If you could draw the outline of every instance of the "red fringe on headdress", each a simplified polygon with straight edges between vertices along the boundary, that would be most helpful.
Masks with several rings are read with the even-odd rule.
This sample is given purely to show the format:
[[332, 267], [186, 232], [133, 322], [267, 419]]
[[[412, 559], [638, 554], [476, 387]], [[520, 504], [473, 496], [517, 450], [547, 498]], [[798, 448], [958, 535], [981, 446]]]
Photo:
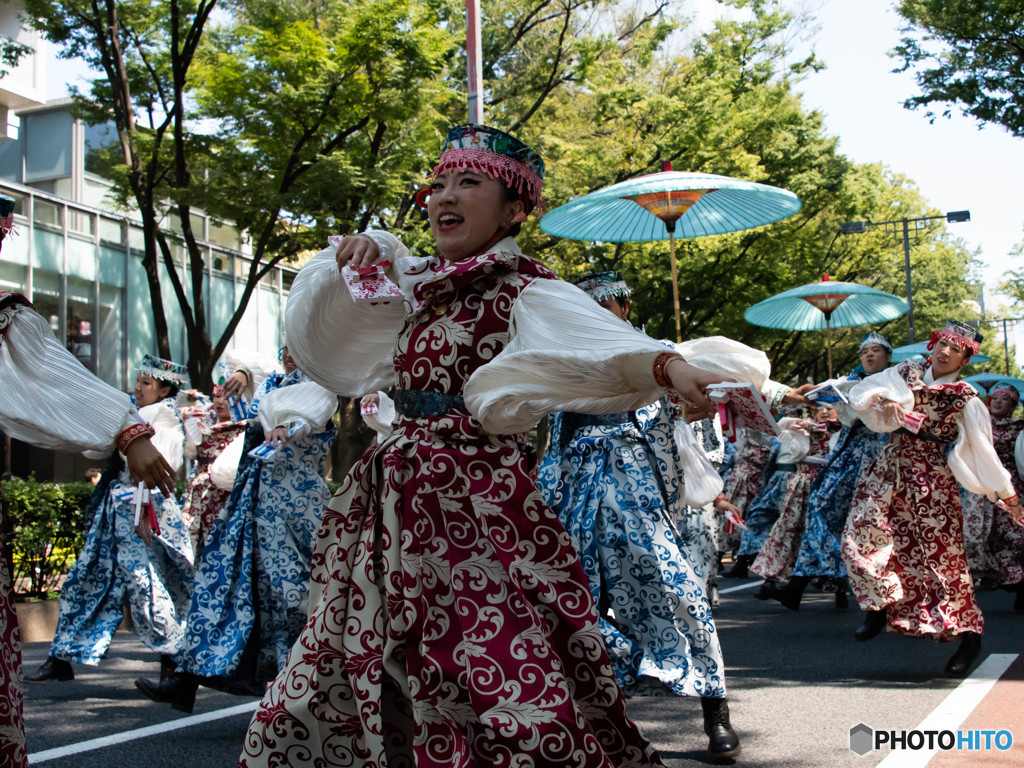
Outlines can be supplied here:
[[524, 164], [510, 157], [485, 150], [483, 149], [448, 149], [442, 154], [437, 166], [433, 169], [432, 177], [445, 170], [454, 169], [462, 171], [470, 170], [504, 182], [518, 193], [521, 199], [528, 201], [532, 207], [537, 207], [541, 201], [542, 182], [535, 172]]

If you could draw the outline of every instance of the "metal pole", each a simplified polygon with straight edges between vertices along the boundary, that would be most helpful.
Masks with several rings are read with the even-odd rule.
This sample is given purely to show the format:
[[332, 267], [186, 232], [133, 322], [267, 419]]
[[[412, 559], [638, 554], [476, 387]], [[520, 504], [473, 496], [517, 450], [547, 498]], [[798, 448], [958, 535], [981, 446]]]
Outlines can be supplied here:
[[909, 229], [909, 220], [903, 217], [902, 224], [905, 264], [906, 284], [906, 290], [908, 306], [909, 343], [913, 344], [915, 341], [911, 279], [910, 250]]
[[482, 97], [483, 90], [482, 73], [482, 62], [480, 57], [481, 43], [480, 18], [480, 5], [479, 0], [466, 0], [466, 15], [467, 19], [466, 36], [467, 63], [468, 73], [468, 118], [470, 123], [482, 124], [483, 120]]
[[1008, 345], [1007, 318], [1002, 319], [1004, 339], [1004, 345], [1005, 367], [1006, 375], [1009, 376], [1010, 372], [1009, 360]]

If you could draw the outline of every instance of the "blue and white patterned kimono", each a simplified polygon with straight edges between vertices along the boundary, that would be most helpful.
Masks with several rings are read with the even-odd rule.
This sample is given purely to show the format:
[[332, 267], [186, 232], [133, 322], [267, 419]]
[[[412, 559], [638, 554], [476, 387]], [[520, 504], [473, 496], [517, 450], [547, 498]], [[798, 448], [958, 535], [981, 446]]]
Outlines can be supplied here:
[[687, 516], [681, 453], [674, 430], [677, 424], [692, 436], [689, 426], [679, 420], [667, 397], [638, 411], [599, 416], [559, 412], [551, 416], [550, 443], [537, 477], [540, 490], [569, 533], [580, 556], [600, 615], [599, 623], [619, 685], [628, 694], [666, 694], [720, 698], [725, 696], [724, 669], [720, 644], [704, 583], [679, 536], [679, 522]]
[[[173, 655], [180, 651], [194, 570], [192, 548], [186, 523], [176, 499], [166, 499], [157, 490], [150, 493], [161, 531], [148, 546], [135, 534], [134, 482], [123, 465], [116, 479], [96, 491], [102, 498], [89, 524], [85, 544], [62, 586], [59, 619], [49, 654], [60, 659], [97, 666], [123, 617], [122, 600], [127, 594], [135, 630], [140, 642], [159, 653]], [[138, 409], [140, 417], [154, 427], [153, 443], [176, 472], [183, 462], [184, 436], [181, 415], [171, 397], [158, 403]]]
[[[846, 577], [846, 569], [841, 556], [841, 539], [857, 485], [867, 468], [889, 442], [890, 434], [871, 430], [849, 409], [837, 403], [837, 412], [843, 425], [831, 454], [831, 459], [816, 480], [809, 499], [806, 515], [806, 524], [793, 570], [793, 576], [841, 578]], [[842, 389], [846, 389], [864, 378], [859, 367], [843, 383], [833, 382]]]
[[[285, 376], [273, 374], [264, 383], [250, 407], [245, 447], [230, 498], [209, 535], [198, 563], [180, 666], [188, 672], [215, 680], [208, 683], [230, 691], [262, 694], [266, 683], [276, 676], [307, 619], [309, 579], [313, 544], [330, 493], [324, 478], [326, 455], [336, 436], [330, 419], [337, 407], [337, 398], [297, 370]], [[264, 432], [280, 425], [295, 426], [293, 437], [270, 458], [253, 458], [248, 451], [262, 444]]]

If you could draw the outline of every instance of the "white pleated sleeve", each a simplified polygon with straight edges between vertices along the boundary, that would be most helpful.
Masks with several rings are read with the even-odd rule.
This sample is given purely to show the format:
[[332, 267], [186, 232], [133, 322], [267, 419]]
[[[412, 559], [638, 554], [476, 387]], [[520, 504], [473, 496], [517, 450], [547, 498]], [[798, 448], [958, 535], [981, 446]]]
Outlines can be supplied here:
[[712, 336], [682, 342], [674, 345], [677, 352], [693, 365], [703, 370], [720, 374], [724, 379], [740, 383], [750, 383], [770, 399], [778, 387], [789, 389], [783, 385], [770, 381], [771, 368], [769, 359], [763, 351], [752, 348], [740, 342], [721, 336]]
[[266, 432], [280, 426], [299, 427], [290, 439], [299, 439], [323, 428], [338, 408], [338, 400], [336, 395], [313, 381], [304, 381], [299, 383], [281, 387], [268, 392], [260, 403], [258, 417]]
[[779, 420], [781, 433], [778, 439], [780, 443], [776, 461], [780, 464], [801, 462], [807, 456], [810, 450], [810, 443], [809, 436], [805, 430], [797, 426], [799, 419], [786, 417]]
[[236, 476], [238, 467], [241, 460], [245, 441], [245, 431], [235, 437], [214, 461], [210, 469], [210, 477], [214, 486], [221, 490], [228, 491], [232, 489]]
[[654, 381], [653, 364], [658, 355], [670, 350], [664, 344], [643, 334], [596, 303], [580, 289], [560, 280], [534, 280], [521, 293], [512, 309], [511, 340], [493, 361], [475, 370], [463, 390], [468, 410], [480, 421], [487, 433], [506, 434], [525, 432], [550, 412], [610, 413], [638, 409], [660, 398], [666, 390]]
[[674, 424], [673, 433], [682, 466], [686, 504], [694, 508], [699, 508], [711, 503], [723, 490], [724, 482], [704, 453], [703, 446], [699, 444], [691, 426], [682, 419], [677, 419]]
[[890, 367], [884, 371], [868, 376], [854, 385], [847, 394], [851, 407], [866, 426], [877, 432], [893, 432], [901, 427], [902, 423], [888, 418], [880, 411], [873, 407], [889, 401], [897, 402], [905, 412], [912, 411], [914, 404], [913, 392], [896, 367]]
[[[394, 382], [394, 348], [407, 311], [403, 302], [373, 305], [354, 302], [335, 261], [336, 248], [332, 246], [321, 251], [301, 269], [291, 287], [286, 309], [286, 320], [289, 351], [302, 371], [316, 382], [340, 395], [356, 397], [391, 386]], [[409, 257], [407, 249], [393, 236], [385, 231], [363, 232], [374, 239], [380, 249], [381, 258], [393, 262], [387, 274], [409, 297], [416, 279], [405, 277], [406, 272], [425, 260]]]
[[1014, 453], [1016, 468], [1019, 476], [1024, 478], [1024, 430], [1018, 436], [1015, 442], [1015, 446]]
[[185, 436], [182, 424], [174, 410], [164, 401], [160, 401], [151, 405], [140, 408], [139, 413], [140, 417], [152, 426], [156, 432], [152, 438], [152, 444], [168, 462], [174, 473], [178, 472], [184, 462], [184, 448]]
[[42, 317], [27, 306], [5, 308], [3, 320], [9, 320], [9, 327], [0, 347], [0, 427], [10, 436], [39, 447], [54, 450], [78, 452], [87, 450], [108, 453], [113, 448], [118, 434], [139, 421], [128, 395], [113, 388], [89, 372], [71, 353], [58, 343], [50, 327]]
[[394, 402], [384, 391], [378, 391], [378, 411], [374, 413], [362, 413], [361, 416], [365, 424], [377, 433], [376, 442], [381, 442], [391, 434], [394, 420], [397, 414]]
[[993, 446], [990, 415], [981, 398], [972, 397], [967, 403], [958, 420], [958, 436], [948, 457], [948, 464], [955, 478], [964, 488], [973, 493], [986, 495], [991, 500], [1013, 496], [1014, 491], [1010, 474], [1002, 464]]

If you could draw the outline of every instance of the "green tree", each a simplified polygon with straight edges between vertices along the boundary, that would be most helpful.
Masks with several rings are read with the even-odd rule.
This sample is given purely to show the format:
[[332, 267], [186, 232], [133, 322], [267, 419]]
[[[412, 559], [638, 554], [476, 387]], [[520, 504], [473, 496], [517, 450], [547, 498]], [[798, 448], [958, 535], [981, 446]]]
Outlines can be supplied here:
[[[223, 13], [215, 24], [210, 19], [217, 0], [70, 0], [26, 0], [29, 22], [59, 47], [62, 57], [79, 57], [104, 75], [93, 81], [88, 93], [75, 93], [78, 112], [92, 122], [115, 120], [119, 151], [108, 155], [107, 173], [114, 181], [116, 199], [142, 216], [144, 239], [143, 265], [148, 277], [159, 354], [171, 356], [161, 282], [168, 279], [186, 327], [188, 364], [195, 384], [205, 389], [260, 280], [273, 266], [310, 248], [314, 233], [366, 224], [390, 199], [379, 192], [409, 177], [422, 136], [410, 118], [428, 109], [451, 38], [437, 23], [443, 5], [415, 0], [299, 3], [291, 0], [222, 3]], [[193, 206], [241, 226], [252, 243], [253, 257], [238, 304], [219, 339], [210, 339], [204, 291], [205, 257], [190, 223]], [[186, 255], [186, 281], [180, 280], [174, 237], [166, 229], [169, 221], [177, 222]]]
[[943, 114], [948, 116], [953, 106], [981, 122], [1001, 125], [1016, 137], [1024, 137], [1024, 6], [1017, 0], [901, 0], [896, 9], [906, 21], [901, 42], [892, 53], [901, 63], [898, 71], [914, 70], [921, 93], [903, 102], [908, 109], [926, 108], [930, 117], [934, 119], [933, 105], [944, 104]]

